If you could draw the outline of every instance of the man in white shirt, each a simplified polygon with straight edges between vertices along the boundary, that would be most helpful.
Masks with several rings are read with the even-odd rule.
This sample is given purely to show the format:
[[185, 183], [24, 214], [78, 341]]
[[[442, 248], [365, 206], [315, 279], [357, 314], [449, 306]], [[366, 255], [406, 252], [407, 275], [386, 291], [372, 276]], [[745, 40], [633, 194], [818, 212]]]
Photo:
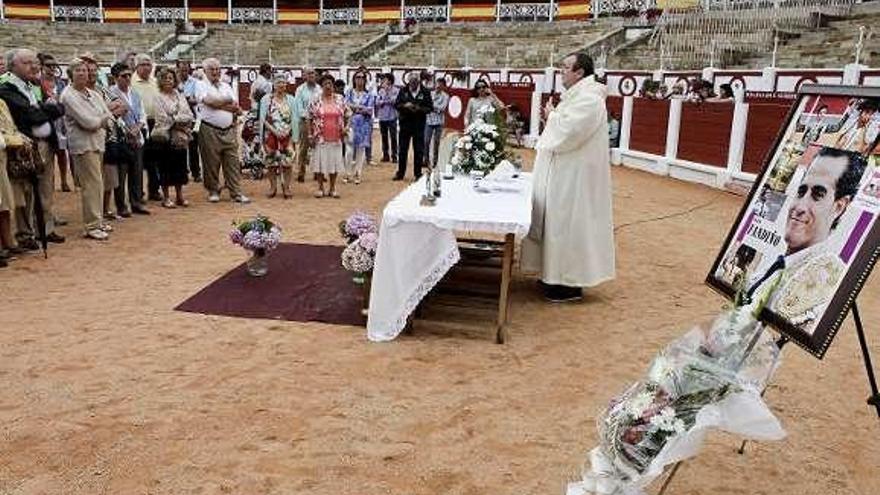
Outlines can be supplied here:
[[200, 122], [199, 133], [199, 147], [203, 169], [204, 185], [208, 192], [208, 201], [214, 203], [220, 201], [220, 171], [222, 167], [225, 185], [229, 192], [232, 200], [241, 203], [249, 203], [250, 199], [243, 194], [240, 185], [241, 174], [236, 119], [242, 112], [238, 104], [235, 93], [230, 85], [221, 81], [220, 61], [215, 58], [208, 58], [203, 61], [202, 66], [206, 76], [205, 80], [200, 82], [196, 90], [197, 110], [197, 117]]
[[[148, 124], [145, 130], [148, 137], [155, 124], [155, 102], [159, 94], [158, 85], [152, 74], [154, 66], [150, 55], [141, 53], [135, 57], [135, 72], [132, 76], [131, 89], [137, 93], [141, 100]], [[148, 142], [142, 154], [142, 161], [143, 167], [147, 173], [147, 183], [148, 199], [152, 201], [161, 200], [158, 167], [154, 154]]]

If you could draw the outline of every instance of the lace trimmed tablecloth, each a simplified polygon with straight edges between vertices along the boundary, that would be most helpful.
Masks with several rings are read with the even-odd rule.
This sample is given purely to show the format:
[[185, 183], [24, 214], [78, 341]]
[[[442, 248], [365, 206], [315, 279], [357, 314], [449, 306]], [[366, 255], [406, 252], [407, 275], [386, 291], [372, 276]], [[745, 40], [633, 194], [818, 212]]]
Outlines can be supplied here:
[[384, 209], [380, 228], [378, 248], [373, 272], [367, 327], [368, 338], [372, 341], [389, 341], [395, 339], [404, 328], [408, 317], [420, 302], [460, 258], [454, 231], [462, 231], [499, 234], [513, 234], [518, 238], [524, 237], [529, 231], [531, 220], [532, 182], [531, 174], [522, 174], [519, 178], [499, 186], [504, 191], [480, 192], [474, 189], [471, 177], [459, 176], [442, 182], [442, 195], [433, 206], [420, 206], [420, 201], [425, 189], [424, 177], [400, 193]]

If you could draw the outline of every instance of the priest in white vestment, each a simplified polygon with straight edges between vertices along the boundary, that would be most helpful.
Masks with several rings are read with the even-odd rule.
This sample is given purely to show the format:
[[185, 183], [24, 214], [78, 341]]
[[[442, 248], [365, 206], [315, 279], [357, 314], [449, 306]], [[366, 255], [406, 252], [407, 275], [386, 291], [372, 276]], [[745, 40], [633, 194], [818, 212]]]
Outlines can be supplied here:
[[585, 53], [575, 53], [563, 60], [563, 91], [558, 106], [545, 108], [546, 125], [536, 144], [537, 153], [534, 170], [533, 206], [531, 230], [522, 247], [522, 267], [525, 272], [539, 272], [541, 286], [547, 300], [557, 302], [582, 299], [582, 288], [594, 286], [615, 278], [615, 259], [612, 216], [612, 198], [606, 102], [606, 87], [595, 80], [592, 59]]

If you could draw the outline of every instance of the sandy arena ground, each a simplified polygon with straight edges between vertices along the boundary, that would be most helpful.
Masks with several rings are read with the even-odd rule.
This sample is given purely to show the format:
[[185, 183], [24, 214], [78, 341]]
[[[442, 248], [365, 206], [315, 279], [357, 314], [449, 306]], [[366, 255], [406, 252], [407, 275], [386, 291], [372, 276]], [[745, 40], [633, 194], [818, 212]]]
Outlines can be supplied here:
[[[90, 242], [79, 237], [78, 194], [58, 192], [60, 213], [72, 222], [61, 230], [69, 242], [50, 248], [50, 259], [28, 255], [0, 273], [0, 494], [117, 494], [558, 495], [579, 473], [587, 451], [595, 445], [595, 419], [610, 398], [638, 378], [657, 349], [721, 307], [723, 300], [702, 283], [743, 197], [622, 168], [613, 170], [619, 278], [594, 290], [583, 304], [559, 306], [542, 302], [529, 282], [519, 280], [514, 289], [509, 344], [498, 346], [486, 335], [421, 324], [414, 333], [389, 344], [367, 343], [364, 328], [205, 316], [176, 312], [171, 309], [246, 258], [242, 251], [228, 243], [226, 233], [231, 219], [262, 211], [285, 227], [285, 241], [339, 244], [336, 223], [356, 207], [376, 213], [403, 185], [390, 180], [391, 166], [370, 167], [365, 184], [341, 186], [342, 200], [311, 198], [312, 184], [296, 185], [294, 201], [265, 199], [263, 183], [245, 182], [254, 205], [207, 204], [200, 184], [187, 187], [192, 207], [170, 211], [152, 204], [153, 216], [120, 221], [109, 243]], [[745, 456], [736, 455], [737, 438], [713, 435], [701, 456], [685, 465], [668, 494], [875, 495], [880, 492], [880, 421], [865, 404], [867, 385], [854, 329], [848, 321], [822, 363], [791, 345], [768, 400], [790, 434], [784, 442], [750, 445]], [[880, 362], [880, 276], [875, 275], [859, 298], [875, 357]]]

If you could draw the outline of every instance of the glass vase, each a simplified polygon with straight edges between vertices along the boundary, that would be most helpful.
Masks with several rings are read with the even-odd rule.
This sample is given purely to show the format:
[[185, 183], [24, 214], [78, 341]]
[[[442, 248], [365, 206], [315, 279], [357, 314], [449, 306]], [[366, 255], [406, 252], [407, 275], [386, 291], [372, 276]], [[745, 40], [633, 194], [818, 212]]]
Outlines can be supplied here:
[[247, 273], [253, 277], [264, 277], [268, 272], [268, 252], [264, 249], [258, 249], [253, 251], [252, 256], [247, 261]]

